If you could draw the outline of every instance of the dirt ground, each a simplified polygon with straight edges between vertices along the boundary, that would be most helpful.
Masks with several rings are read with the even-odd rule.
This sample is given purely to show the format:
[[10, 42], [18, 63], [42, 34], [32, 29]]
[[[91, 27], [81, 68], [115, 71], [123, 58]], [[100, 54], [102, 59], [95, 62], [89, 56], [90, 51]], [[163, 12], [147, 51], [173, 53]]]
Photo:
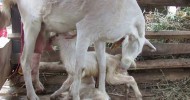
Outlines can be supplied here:
[[[146, 83], [139, 83], [138, 85], [140, 89], [143, 96], [143, 100], [189, 100], [190, 94], [190, 78], [185, 78], [181, 80], [171, 81], [163, 79]], [[23, 83], [18, 81], [22, 81], [23, 81], [21, 77], [23, 76], [18, 76], [13, 78], [16, 79], [12, 81], [17, 81], [13, 84], [9, 81], [8, 80], [0, 91], [0, 100], [27, 100], [26, 96], [26, 92], [25, 87]], [[44, 85], [46, 89], [46, 92], [43, 94], [38, 94], [41, 100], [49, 100], [50, 95], [60, 87], [62, 83], [66, 78], [66, 74], [54, 74], [50, 73], [52, 74], [41, 74], [41, 80]], [[106, 85], [106, 87], [107, 91], [111, 98], [111, 100], [136, 100], [135, 97], [133, 90], [130, 87], [129, 92], [128, 94], [127, 92], [127, 85], [119, 85], [115, 86], [111, 85]]]

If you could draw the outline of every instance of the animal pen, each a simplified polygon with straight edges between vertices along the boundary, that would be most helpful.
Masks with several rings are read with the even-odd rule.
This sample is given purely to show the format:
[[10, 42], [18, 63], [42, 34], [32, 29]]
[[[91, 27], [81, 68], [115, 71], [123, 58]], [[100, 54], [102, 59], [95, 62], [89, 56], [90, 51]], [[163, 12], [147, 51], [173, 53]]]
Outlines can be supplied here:
[[[153, 44], [157, 49], [157, 52], [150, 52], [149, 48], [145, 46], [142, 52], [138, 57], [136, 62], [138, 67], [134, 68], [130, 68], [128, 72], [134, 77], [137, 82], [141, 92], [144, 100], [173, 100], [175, 99], [186, 100], [190, 99], [190, 67], [190, 44], [187, 42], [190, 38], [190, 31], [156, 31], [158, 32], [150, 31], [146, 31], [146, 38], [151, 40]], [[20, 51], [20, 40], [21, 36], [20, 19], [18, 11], [15, 6], [13, 6], [12, 13], [12, 32], [14, 33], [8, 35], [9, 40], [4, 46], [0, 48], [0, 64], [3, 65], [0, 69], [1, 76], [0, 77], [0, 87], [3, 86], [0, 92], [0, 99], [9, 100], [22, 100], [26, 99], [24, 85], [23, 76], [16, 73], [11, 73], [12, 70], [18, 66]], [[59, 50], [55, 51], [49, 52], [44, 52], [42, 56], [41, 62], [46, 62], [46, 63], [41, 64], [40, 73], [40, 78], [46, 89], [46, 94], [40, 96], [40, 98], [45, 100], [49, 99], [49, 95], [59, 88], [62, 84], [62, 82], [66, 79], [67, 75], [63, 69], [58, 69], [61, 67], [53, 68], [51, 67], [56, 66], [60, 66], [59, 61], [60, 61], [59, 54]], [[114, 86], [110, 85], [106, 85], [107, 92], [108, 92], [112, 100], [131, 100], [135, 99], [135, 96], [131, 90], [128, 94], [126, 90], [127, 86], [125, 84]], [[141, 6], [143, 8], [166, 6], [190, 6], [190, 0], [138, 0], [138, 2]], [[10, 86], [14, 89], [5, 93], [1, 91], [7, 91], [7, 82], [2, 86], [7, 77], [13, 82]], [[106, 48], [107, 52], [113, 54], [117, 54], [121, 53], [121, 48], [117, 48], [116, 50], [111, 50], [110, 48]], [[89, 47], [89, 51], [95, 50], [93, 47]], [[157, 42], [162, 39], [165, 42]], [[179, 42], [173, 42], [173, 40], [177, 40]], [[50, 64], [46, 64], [48, 62], [53, 62]]]

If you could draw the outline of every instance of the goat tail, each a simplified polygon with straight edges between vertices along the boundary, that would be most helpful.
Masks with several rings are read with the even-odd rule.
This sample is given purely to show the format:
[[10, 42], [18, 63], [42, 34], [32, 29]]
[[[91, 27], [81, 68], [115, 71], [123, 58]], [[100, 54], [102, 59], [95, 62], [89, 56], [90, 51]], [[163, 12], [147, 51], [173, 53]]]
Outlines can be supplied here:
[[1, 21], [0, 25], [0, 29], [5, 27], [9, 25], [10, 25], [11, 21], [11, 5], [15, 3], [15, 1], [13, 0], [3, 0], [2, 11], [0, 13], [0, 20], [1, 18], [0, 22]]

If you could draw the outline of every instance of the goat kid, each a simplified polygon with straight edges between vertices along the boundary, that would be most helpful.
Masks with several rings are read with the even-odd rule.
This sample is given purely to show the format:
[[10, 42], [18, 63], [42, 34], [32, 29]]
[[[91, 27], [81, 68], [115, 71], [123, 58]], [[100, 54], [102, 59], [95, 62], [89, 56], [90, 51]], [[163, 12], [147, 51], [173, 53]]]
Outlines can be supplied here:
[[[55, 98], [60, 94], [65, 91], [69, 88], [73, 80], [73, 74], [75, 70], [73, 70], [75, 53], [76, 52], [74, 48], [76, 47], [76, 38], [70, 39], [66, 39], [64, 38], [65, 36], [61, 34], [59, 35], [53, 39], [54, 44], [57, 43], [59, 44], [56, 44], [60, 47], [61, 53], [61, 58], [65, 68], [69, 75], [68, 76], [68, 77], [59, 90], [58, 90], [51, 95], [51, 98]], [[121, 55], [115, 55], [115, 56], [108, 54], [106, 54], [106, 82], [109, 84], [115, 85], [120, 84], [127, 84], [132, 87], [138, 100], [142, 100], [142, 96], [139, 90], [136, 82], [134, 78], [125, 74], [123, 74], [118, 70], [122, 68], [120, 67], [121, 63]], [[84, 68], [83, 69], [82, 77], [89, 76], [99, 77], [98, 76], [98, 65], [95, 52], [87, 52], [86, 58], [85, 61], [86, 63]], [[156, 48], [152, 45], [150, 46], [149, 44], [150, 48], [154, 49]], [[73, 35], [77, 33], [72, 33]], [[146, 41], [148, 41], [147, 39]]]

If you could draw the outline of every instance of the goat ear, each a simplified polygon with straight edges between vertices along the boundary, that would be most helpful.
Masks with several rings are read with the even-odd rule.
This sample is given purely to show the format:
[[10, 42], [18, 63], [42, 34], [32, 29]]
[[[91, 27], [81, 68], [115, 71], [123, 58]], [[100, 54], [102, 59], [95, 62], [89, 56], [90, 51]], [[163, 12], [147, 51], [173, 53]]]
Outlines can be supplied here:
[[116, 41], [116, 42], [112, 44], [111, 49], [112, 50], [118, 48], [120, 45], [121, 47], [121, 45], [125, 38], [124, 37], [122, 38], [118, 41]]
[[117, 60], [121, 60], [122, 56], [121, 54], [117, 54], [114, 56]]
[[156, 51], [156, 47], [153, 47], [155, 46], [151, 43], [150, 42], [150, 41], [146, 39], [145, 42], [144, 46], [145, 45], [146, 45], [151, 48], [151, 52], [155, 52]]
[[66, 34], [64, 34], [64, 38], [67, 39], [72, 39], [76, 37], [77, 36], [76, 32], [72, 31], [74, 32], [70, 32]]

